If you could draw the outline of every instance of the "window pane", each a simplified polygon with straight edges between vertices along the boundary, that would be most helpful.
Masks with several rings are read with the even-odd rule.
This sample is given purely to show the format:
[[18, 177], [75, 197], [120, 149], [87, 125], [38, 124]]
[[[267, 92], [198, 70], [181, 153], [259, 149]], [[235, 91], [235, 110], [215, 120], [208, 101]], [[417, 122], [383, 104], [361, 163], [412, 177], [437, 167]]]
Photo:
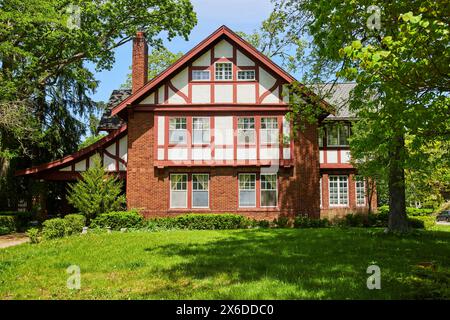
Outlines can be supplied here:
[[210, 119], [208, 118], [193, 118], [193, 143], [196, 144], [209, 144], [210, 142], [210, 122], [209, 124]]
[[261, 174], [261, 190], [276, 190], [277, 186], [277, 180], [276, 182], [277, 175], [275, 174]]
[[215, 67], [216, 69], [215, 74], [216, 72], [216, 79], [219, 80], [232, 80], [232, 64], [230, 63], [216, 63]]
[[261, 190], [261, 206], [264, 207], [274, 207], [277, 205], [276, 192], [276, 191]]
[[187, 191], [172, 191], [171, 196], [171, 207], [174, 208], [186, 208], [187, 206]]
[[337, 146], [338, 144], [338, 127], [334, 125], [331, 125], [327, 127], [327, 142], [328, 146]]
[[192, 79], [195, 80], [210, 80], [210, 75], [209, 71], [205, 70], [193, 70], [192, 73]]
[[329, 201], [330, 205], [336, 205], [339, 203], [338, 200], [338, 177], [334, 176], [330, 176], [329, 179]]
[[277, 118], [261, 118], [261, 129], [277, 129], [278, 127], [278, 123]]
[[193, 174], [192, 176], [193, 186], [193, 190], [208, 190], [209, 176], [208, 174]]
[[339, 178], [339, 203], [342, 205], [346, 205], [348, 201], [348, 188], [347, 177], [342, 176], [340, 177]]
[[242, 190], [255, 190], [256, 186], [256, 175], [252, 174], [240, 174], [239, 177], [239, 189]]
[[319, 128], [319, 132], [318, 137], [319, 135], [318, 139], [319, 139], [318, 143], [319, 147], [323, 147], [324, 130], [323, 128]]
[[357, 205], [365, 205], [365, 182], [363, 178], [359, 177], [357, 177], [356, 184], [356, 197]]
[[341, 125], [340, 127], [339, 125], [339, 144], [342, 145], [348, 145], [349, 130], [349, 126], [345, 125]]
[[254, 80], [255, 78], [255, 71], [253, 70], [247, 70], [243, 71], [238, 71], [238, 79], [241, 80]]
[[187, 175], [185, 174], [172, 174], [171, 176], [170, 174], [171, 189], [174, 190], [187, 190]]
[[169, 143], [176, 144], [184, 144], [187, 142], [186, 135], [186, 130], [169, 130]]
[[245, 191], [240, 191], [239, 198], [239, 206], [242, 207], [254, 207], [256, 206], [256, 202], [255, 191], [249, 191], [243, 190]]
[[193, 207], [208, 207], [208, 191], [193, 191]]

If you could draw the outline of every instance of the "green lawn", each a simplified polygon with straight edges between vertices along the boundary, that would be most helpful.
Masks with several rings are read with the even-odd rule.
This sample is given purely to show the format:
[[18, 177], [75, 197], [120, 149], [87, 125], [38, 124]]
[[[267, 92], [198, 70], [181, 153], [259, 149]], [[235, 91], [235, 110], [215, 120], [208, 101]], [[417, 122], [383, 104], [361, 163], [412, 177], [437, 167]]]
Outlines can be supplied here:
[[[450, 233], [442, 231], [422, 231], [404, 238], [385, 234], [379, 229], [330, 229], [289, 229], [214, 231], [181, 231], [93, 234], [66, 238], [34, 245], [27, 244], [0, 250], [0, 299], [349, 299], [445, 298], [449, 299], [450, 265]], [[81, 267], [81, 290], [66, 289], [66, 268], [73, 263]], [[377, 264], [381, 269], [381, 290], [367, 290], [367, 266]], [[436, 269], [416, 266], [424, 262], [432, 262]]]

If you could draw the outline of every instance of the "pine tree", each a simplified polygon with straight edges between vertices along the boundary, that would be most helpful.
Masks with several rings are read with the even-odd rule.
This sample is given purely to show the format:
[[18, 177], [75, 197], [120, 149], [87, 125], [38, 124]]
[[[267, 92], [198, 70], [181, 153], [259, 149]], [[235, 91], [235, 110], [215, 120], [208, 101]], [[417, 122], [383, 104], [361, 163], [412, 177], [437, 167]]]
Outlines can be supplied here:
[[94, 157], [93, 165], [86, 171], [81, 174], [82, 178], [78, 182], [69, 185], [69, 193], [67, 197], [69, 203], [73, 205], [81, 214], [85, 215], [88, 223], [97, 215], [102, 213], [119, 210], [123, 209], [126, 202], [125, 196], [122, 194], [122, 181], [118, 180], [114, 175], [107, 173], [101, 163], [101, 160], [99, 156]]

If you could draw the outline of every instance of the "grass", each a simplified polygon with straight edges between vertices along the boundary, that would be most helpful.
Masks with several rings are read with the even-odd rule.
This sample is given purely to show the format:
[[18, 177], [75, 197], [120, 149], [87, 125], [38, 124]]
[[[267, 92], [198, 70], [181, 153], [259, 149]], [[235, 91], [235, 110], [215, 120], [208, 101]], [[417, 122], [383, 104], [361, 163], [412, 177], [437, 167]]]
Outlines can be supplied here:
[[[180, 231], [91, 234], [44, 242], [37, 245], [27, 244], [0, 250], [0, 299], [377, 299], [450, 298], [449, 288], [450, 278], [450, 233], [441, 231], [421, 231], [403, 238], [385, 234], [380, 229], [329, 229], [273, 229], [218, 231]], [[73, 263], [81, 268], [81, 290], [69, 290], [66, 286], [67, 277], [66, 268]], [[377, 264], [381, 270], [381, 290], [368, 290], [366, 285], [367, 277], [367, 266]], [[423, 262], [431, 262], [432, 266], [419, 267]]]

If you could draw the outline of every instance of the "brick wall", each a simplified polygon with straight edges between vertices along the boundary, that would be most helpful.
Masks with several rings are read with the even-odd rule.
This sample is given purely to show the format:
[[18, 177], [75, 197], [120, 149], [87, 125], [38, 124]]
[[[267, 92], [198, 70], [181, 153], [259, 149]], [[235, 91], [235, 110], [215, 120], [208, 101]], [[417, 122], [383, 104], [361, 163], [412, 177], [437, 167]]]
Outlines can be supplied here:
[[[215, 167], [169, 168], [159, 169], [153, 166], [154, 156], [153, 148], [154, 144], [153, 129], [154, 116], [152, 112], [131, 112], [128, 117], [128, 154], [127, 177], [127, 205], [129, 209], [134, 208], [139, 209], [146, 217], [155, 216], [164, 216], [192, 212], [225, 213], [223, 212], [236, 213], [259, 219], [272, 219], [280, 215], [293, 216], [300, 213], [316, 217], [320, 216], [319, 201], [319, 155], [317, 141], [317, 131], [315, 125], [307, 125], [305, 129], [296, 136], [294, 147], [294, 156], [295, 162], [292, 167], [280, 168], [278, 174], [279, 209], [238, 209], [238, 173], [259, 172], [261, 168], [254, 167]], [[170, 195], [169, 174], [176, 173], [210, 173], [210, 209], [169, 209]]]

